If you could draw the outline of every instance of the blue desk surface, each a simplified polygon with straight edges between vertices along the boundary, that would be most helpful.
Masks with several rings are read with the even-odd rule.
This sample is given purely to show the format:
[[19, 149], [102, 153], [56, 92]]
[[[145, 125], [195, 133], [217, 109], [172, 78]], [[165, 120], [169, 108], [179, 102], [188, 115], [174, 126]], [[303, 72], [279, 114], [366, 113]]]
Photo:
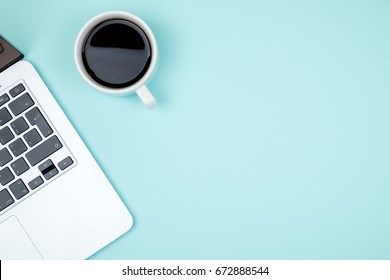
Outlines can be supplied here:
[[[390, 110], [390, 2], [366, 0], [296, 1], [205, 1], [174, 0], [150, 1], [39, 0], [35, 1], [3, 0], [1, 4], [0, 33], [18, 47], [35, 66], [135, 217], [135, 226], [130, 232], [96, 254], [92, 259], [390, 259], [390, 135], [389, 130]], [[98, 92], [83, 81], [73, 62], [73, 44], [82, 25], [93, 16], [106, 10], [126, 10], [143, 18], [154, 30], [160, 49], [159, 68], [150, 86], [159, 102], [158, 107], [149, 112], [135, 95], [118, 99]]]

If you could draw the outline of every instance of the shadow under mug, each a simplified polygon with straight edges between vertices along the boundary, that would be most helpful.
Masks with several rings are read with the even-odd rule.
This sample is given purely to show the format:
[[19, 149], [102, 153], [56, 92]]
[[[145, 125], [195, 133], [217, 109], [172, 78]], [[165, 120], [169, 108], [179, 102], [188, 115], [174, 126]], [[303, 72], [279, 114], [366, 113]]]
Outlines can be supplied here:
[[[136, 93], [148, 109], [153, 108], [157, 103], [153, 96], [146, 86], [155, 71], [157, 67], [157, 59], [158, 53], [156, 40], [151, 30], [146, 23], [136, 16], [127, 12], [119, 11], [108, 11], [94, 17], [85, 24], [80, 31], [77, 37], [74, 49], [74, 56], [76, 65], [83, 79], [96, 89], [115, 96], [121, 96]], [[135, 82], [123, 87], [112, 87], [101, 83], [97, 81], [91, 75], [88, 71], [83, 58], [83, 53], [86, 42], [94, 29], [103, 23], [112, 20], [123, 20], [136, 25], [141, 29], [149, 42], [150, 52], [150, 61], [147, 68]], [[125, 40], [122, 38], [114, 38], [117, 40]], [[127, 38], [128, 41], [131, 38]]]

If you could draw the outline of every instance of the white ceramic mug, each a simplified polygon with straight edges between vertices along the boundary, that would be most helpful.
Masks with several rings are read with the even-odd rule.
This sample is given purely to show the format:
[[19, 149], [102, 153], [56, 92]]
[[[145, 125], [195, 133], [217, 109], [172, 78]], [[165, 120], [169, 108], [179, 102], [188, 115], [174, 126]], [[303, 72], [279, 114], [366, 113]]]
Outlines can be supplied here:
[[[157, 67], [158, 50], [156, 40], [151, 30], [146, 23], [136, 16], [130, 13], [122, 11], [108, 11], [94, 17], [85, 24], [80, 31], [76, 40], [74, 51], [75, 62], [78, 69], [85, 81], [95, 88], [106, 93], [117, 96], [130, 95], [128, 94], [136, 93], [146, 106], [149, 109], [153, 108], [157, 103], [153, 96], [146, 86], [146, 85], [150, 80]], [[114, 88], [103, 85], [94, 80], [89, 74], [86, 69], [83, 61], [82, 54], [83, 47], [90, 33], [95, 27], [104, 22], [112, 19], [119, 19], [128, 21], [137, 25], [144, 32], [150, 43], [151, 59], [148, 69], [140, 79], [133, 84], [120, 88]]]

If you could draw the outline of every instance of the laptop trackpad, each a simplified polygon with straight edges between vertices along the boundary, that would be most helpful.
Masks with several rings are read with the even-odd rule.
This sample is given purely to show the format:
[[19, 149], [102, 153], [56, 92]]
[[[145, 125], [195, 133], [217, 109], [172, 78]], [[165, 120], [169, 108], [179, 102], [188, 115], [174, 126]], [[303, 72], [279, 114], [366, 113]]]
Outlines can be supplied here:
[[42, 259], [42, 258], [38, 251], [16, 217], [12, 216], [0, 224], [0, 259], [7, 260], [24, 259], [28, 260], [35, 259]]

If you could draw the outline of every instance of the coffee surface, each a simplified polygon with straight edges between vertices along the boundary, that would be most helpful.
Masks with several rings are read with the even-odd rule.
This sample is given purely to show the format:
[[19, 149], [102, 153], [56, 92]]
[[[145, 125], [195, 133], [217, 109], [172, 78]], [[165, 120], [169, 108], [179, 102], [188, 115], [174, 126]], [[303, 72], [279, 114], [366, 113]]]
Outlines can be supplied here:
[[147, 37], [140, 27], [133, 23], [126, 20], [118, 19], [113, 19], [101, 23], [94, 28], [87, 37], [82, 50], [82, 56], [84, 65], [86, 70], [95, 81], [105, 86], [113, 88], [121, 88], [130, 86], [140, 80], [149, 68], [151, 61], [151, 49], [149, 41]]

